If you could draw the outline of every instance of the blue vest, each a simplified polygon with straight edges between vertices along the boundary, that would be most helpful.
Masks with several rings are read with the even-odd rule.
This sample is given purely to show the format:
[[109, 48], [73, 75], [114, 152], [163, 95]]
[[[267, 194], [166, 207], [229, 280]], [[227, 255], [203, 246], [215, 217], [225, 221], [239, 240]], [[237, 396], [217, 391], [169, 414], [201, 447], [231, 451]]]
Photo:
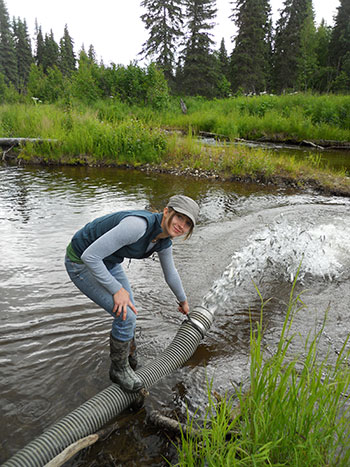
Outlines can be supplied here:
[[133, 211], [129, 211], [122, 211], [100, 217], [85, 225], [83, 228], [76, 232], [71, 241], [71, 244], [76, 255], [80, 258], [87, 247], [97, 239], [120, 223], [122, 219], [128, 216], [139, 216], [144, 218], [147, 222], [147, 226], [145, 234], [135, 243], [125, 246], [117, 250], [103, 260], [107, 267], [113, 266], [113, 264], [122, 262], [124, 258], [134, 258], [139, 259], [148, 257], [154, 253], [170, 246], [172, 242], [170, 238], [159, 239], [149, 251], [146, 251], [150, 243], [158, 234], [162, 232], [161, 223], [163, 213], [154, 213], [143, 210], [137, 210]]

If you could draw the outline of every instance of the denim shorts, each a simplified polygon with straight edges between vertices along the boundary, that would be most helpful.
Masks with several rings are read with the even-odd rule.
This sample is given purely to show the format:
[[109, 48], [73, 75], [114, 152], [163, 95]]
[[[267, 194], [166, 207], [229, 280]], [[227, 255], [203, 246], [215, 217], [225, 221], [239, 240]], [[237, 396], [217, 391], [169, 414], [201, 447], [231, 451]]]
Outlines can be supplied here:
[[[95, 303], [108, 312], [113, 317], [112, 330], [112, 336], [121, 341], [128, 341], [132, 339], [134, 335], [136, 323], [136, 315], [128, 306], [126, 319], [122, 321], [122, 313], [117, 318], [112, 311], [114, 306], [113, 295], [104, 288], [93, 276], [85, 264], [81, 264], [73, 262], [66, 255], [65, 260], [65, 266], [70, 278], [79, 290]], [[127, 277], [121, 264], [117, 263], [109, 272], [123, 287], [129, 293], [131, 302], [134, 304], [133, 294]]]

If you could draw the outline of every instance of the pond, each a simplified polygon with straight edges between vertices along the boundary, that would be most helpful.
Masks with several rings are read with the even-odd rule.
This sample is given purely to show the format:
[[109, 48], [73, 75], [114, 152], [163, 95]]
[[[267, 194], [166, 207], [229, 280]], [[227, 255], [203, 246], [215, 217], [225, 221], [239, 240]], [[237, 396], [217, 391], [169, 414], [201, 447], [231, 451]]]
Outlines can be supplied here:
[[[294, 325], [302, 341], [306, 335], [321, 326], [326, 310], [329, 310], [321, 345], [321, 352], [329, 350], [334, 359], [350, 331], [350, 202], [348, 198], [320, 196], [312, 192], [299, 193], [290, 189], [146, 173], [121, 169], [10, 167], [4, 166], [0, 168], [1, 294], [1, 325], [0, 358], [2, 371], [0, 411], [1, 415], [0, 462], [4, 461], [65, 415], [108, 386], [109, 349], [108, 344], [111, 318], [76, 290], [66, 274], [63, 262], [66, 246], [74, 232], [95, 217], [117, 210], [147, 208], [160, 210], [172, 194], [183, 193], [197, 200], [201, 208], [199, 225], [191, 239], [174, 241], [174, 259], [181, 276], [191, 307], [204, 303], [215, 303], [217, 309], [213, 325], [193, 356], [185, 365], [153, 386], [142, 410], [136, 414], [127, 411], [119, 417], [119, 430], [106, 441], [77, 456], [73, 465], [166, 465], [163, 455], [176, 462], [174, 450], [166, 437], [147, 421], [147, 413], [152, 409], [181, 416], [204, 410], [207, 399], [207, 382], [211, 381], [217, 393], [233, 392], [234, 385], [249, 384], [249, 344], [250, 318], [259, 319], [260, 301], [255, 285], [265, 300], [271, 298], [264, 311], [265, 341], [268, 350], [272, 353], [282, 327], [293, 280], [300, 265], [296, 293], [303, 292], [305, 308], [296, 315]], [[158, 260], [147, 259], [124, 264], [133, 288], [138, 311], [137, 334], [141, 364], [145, 364], [158, 356], [171, 342], [184, 318], [177, 310], [175, 298], [164, 282]]]

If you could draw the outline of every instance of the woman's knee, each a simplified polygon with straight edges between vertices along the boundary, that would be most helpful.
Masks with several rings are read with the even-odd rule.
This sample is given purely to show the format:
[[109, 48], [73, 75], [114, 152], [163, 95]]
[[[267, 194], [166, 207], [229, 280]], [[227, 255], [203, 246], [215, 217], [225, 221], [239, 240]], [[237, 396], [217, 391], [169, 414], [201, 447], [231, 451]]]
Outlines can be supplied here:
[[127, 315], [125, 320], [121, 320], [121, 315], [113, 320], [112, 331], [112, 335], [116, 338], [124, 341], [132, 339], [134, 335], [136, 324], [136, 316], [134, 312], [128, 307]]

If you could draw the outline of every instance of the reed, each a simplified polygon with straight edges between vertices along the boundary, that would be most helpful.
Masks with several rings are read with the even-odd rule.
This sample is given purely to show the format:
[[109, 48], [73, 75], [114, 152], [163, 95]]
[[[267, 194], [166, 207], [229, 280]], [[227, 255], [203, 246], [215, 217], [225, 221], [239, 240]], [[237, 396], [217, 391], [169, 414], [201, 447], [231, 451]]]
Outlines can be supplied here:
[[275, 353], [271, 358], [264, 353], [263, 325], [262, 321], [264, 305], [262, 301], [260, 321], [256, 323], [251, 322], [250, 346], [250, 390], [244, 393], [237, 388], [231, 396], [227, 396], [219, 403], [211, 394], [211, 387], [208, 385], [208, 405], [204, 422], [201, 427], [201, 435], [196, 437], [191, 435], [191, 427], [199, 427], [194, 417], [188, 420], [189, 433], [181, 435], [181, 444], [177, 446], [178, 454], [178, 466], [312, 466], [348, 466], [350, 461], [349, 436], [349, 396], [345, 393], [349, 390], [350, 378], [350, 370], [348, 365], [349, 351], [345, 342], [335, 362], [331, 364], [327, 355], [320, 361], [318, 351], [323, 328], [313, 335], [309, 334], [300, 353], [296, 354], [292, 349], [292, 345], [299, 336], [293, 333], [292, 329], [293, 320], [299, 309], [305, 307], [299, 295], [294, 297], [294, 282], [284, 323]]

